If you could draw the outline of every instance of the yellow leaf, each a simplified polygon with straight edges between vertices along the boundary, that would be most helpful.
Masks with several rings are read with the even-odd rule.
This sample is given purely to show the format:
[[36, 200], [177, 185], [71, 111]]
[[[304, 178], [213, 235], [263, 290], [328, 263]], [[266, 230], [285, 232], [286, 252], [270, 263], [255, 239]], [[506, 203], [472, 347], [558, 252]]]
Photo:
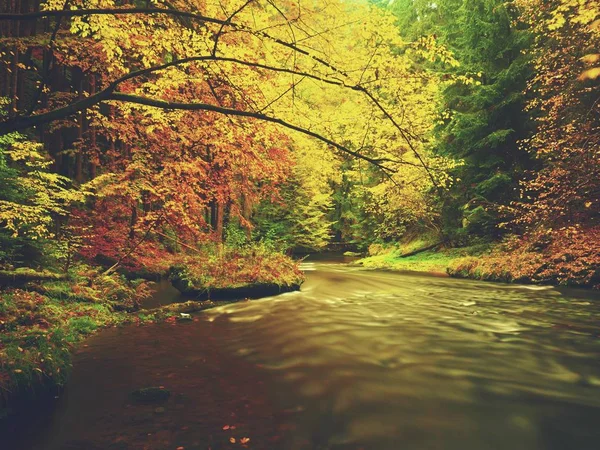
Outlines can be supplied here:
[[578, 78], [581, 82], [587, 79], [591, 80], [595, 80], [596, 78], [600, 77], [600, 67], [595, 67], [584, 71]]
[[587, 54], [580, 58], [584, 63], [589, 64], [593, 64], [600, 60], [600, 54]]

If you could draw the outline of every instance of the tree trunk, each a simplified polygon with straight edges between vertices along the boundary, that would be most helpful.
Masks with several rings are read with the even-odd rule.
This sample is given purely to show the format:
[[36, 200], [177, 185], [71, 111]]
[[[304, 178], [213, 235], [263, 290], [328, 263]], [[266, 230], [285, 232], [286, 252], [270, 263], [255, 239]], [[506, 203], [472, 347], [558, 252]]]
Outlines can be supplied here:
[[[246, 221], [250, 222], [253, 206], [251, 201], [248, 195], [242, 194], [242, 215]], [[246, 227], [246, 237], [250, 242], [252, 235], [252, 230], [250, 227]]]
[[209, 205], [210, 211], [209, 216], [210, 214], [210, 219], [209, 223], [212, 231], [215, 232], [217, 227], [217, 209], [216, 200], [214, 199], [210, 201]]
[[[86, 111], [84, 110], [79, 113], [78, 118], [78, 134], [77, 132], [78, 149], [76, 153], [75, 175], [75, 179], [80, 185], [83, 181], [83, 135], [84, 129], [85, 115]], [[83, 85], [84, 77], [83, 73], [79, 70], [77, 70], [76, 76], [78, 80], [77, 82], [78, 100], [82, 100], [84, 96], [83, 93]]]
[[13, 50], [14, 53], [11, 64], [11, 77], [9, 95], [10, 100], [11, 100], [9, 113], [9, 117], [15, 117], [17, 112], [18, 102], [17, 96], [18, 78], [18, 74], [19, 70], [18, 66], [19, 58], [19, 52], [16, 45]]
[[[15, 44], [13, 51], [14, 52], [11, 65], [11, 77], [9, 97], [11, 101], [9, 113], [9, 117], [13, 117], [16, 116], [18, 109], [18, 78], [19, 70], [18, 66], [19, 60], [19, 50]], [[13, 24], [12, 37], [19, 37], [20, 31], [20, 22], [16, 20]], [[20, 6], [19, 0], [12, 0], [12, 12], [19, 12]]]
[[[96, 132], [95, 128], [93, 127], [89, 127], [90, 139], [90, 149], [92, 153], [90, 159], [89, 169], [90, 171], [90, 179], [94, 179], [96, 177], [97, 169], [96, 160], [97, 162], [98, 154]], [[96, 75], [91, 73], [90, 78], [90, 95], [94, 95], [96, 92]]]
[[217, 216], [216, 221], [216, 232], [217, 240], [219, 243], [223, 242], [224, 219], [225, 206], [222, 202], [217, 202], [216, 212]]
[[137, 205], [134, 204], [131, 208], [130, 225], [129, 239], [133, 240], [135, 236], [135, 226], [137, 222], [138, 216], [138, 214]]
[[444, 244], [446, 242], [444, 241], [443, 241], [438, 242], [438, 243], [418, 249], [399, 256], [402, 258], [413, 256], [422, 252], [428, 251], [440, 246]]

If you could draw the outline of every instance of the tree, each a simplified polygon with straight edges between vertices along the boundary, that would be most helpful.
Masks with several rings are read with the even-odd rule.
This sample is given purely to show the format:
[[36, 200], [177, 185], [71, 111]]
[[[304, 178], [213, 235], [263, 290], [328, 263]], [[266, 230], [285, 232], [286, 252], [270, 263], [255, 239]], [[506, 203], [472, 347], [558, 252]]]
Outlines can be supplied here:
[[536, 34], [534, 50], [535, 75], [528, 87], [533, 96], [526, 107], [536, 116], [536, 130], [532, 137], [522, 143], [540, 162], [543, 167], [522, 184], [522, 197], [511, 211], [514, 224], [519, 225], [520, 231], [533, 230], [539, 227], [562, 229], [582, 227], [587, 229], [597, 226], [600, 209], [600, 165], [598, 149], [600, 145], [600, 127], [599, 112], [600, 84], [594, 70], [594, 51], [600, 47], [600, 7], [593, 2], [578, 2], [567, 0], [559, 0], [551, 2], [526, 1], [520, 2], [524, 17], [532, 26]]
[[[323, 246], [328, 234], [328, 221], [319, 220], [329, 210], [329, 192], [322, 180], [314, 183], [307, 171], [315, 157], [323, 160], [324, 151], [332, 149], [373, 165], [380, 180], [395, 172], [393, 184], [402, 180], [404, 169], [435, 184], [442, 170], [426, 155], [418, 136], [426, 119], [423, 94], [429, 85], [401, 49], [410, 45], [399, 38], [392, 17], [366, 5], [331, 0], [320, 6], [268, 1], [225, 2], [220, 7], [200, 1], [160, 4], [145, 9], [134, 4], [89, 0], [72, 3], [67, 10], [62, 2], [47, 1], [42, 11], [26, 12], [19, 3], [14, 10], [0, 16], [12, 38], [1, 41], [9, 67], [14, 61], [9, 49], [18, 47], [17, 78], [7, 77], [7, 93], [16, 109], [0, 125], [0, 132], [35, 127], [57, 170], [97, 194], [88, 214], [78, 214], [79, 222], [105, 230], [87, 239], [89, 257], [102, 253], [114, 260], [124, 248], [137, 248], [142, 237], [149, 241], [172, 232], [192, 242], [221, 241], [228, 223], [239, 223], [248, 230], [253, 229], [253, 210], [263, 201], [287, 195], [296, 242], [311, 223], [320, 223], [303, 245]], [[388, 112], [405, 104], [404, 115]], [[25, 95], [12, 95], [16, 85]], [[336, 167], [335, 158], [326, 164]]]
[[530, 130], [525, 104], [525, 87], [531, 71], [527, 53], [531, 40], [527, 27], [518, 21], [518, 11], [510, 4], [496, 0], [479, 0], [475, 1], [447, 0], [439, 2], [399, 0], [392, 3], [390, 7], [396, 14], [402, 34], [413, 39], [435, 35], [437, 39], [451, 50], [460, 64], [445, 68], [429, 64], [429, 70], [440, 71], [446, 80], [439, 103], [439, 120], [433, 135], [432, 148], [437, 153], [463, 162], [449, 172], [458, 180], [448, 192], [441, 192], [440, 200], [446, 233], [453, 235], [456, 230], [494, 238], [499, 234], [496, 226], [500, 220], [497, 206], [505, 204], [516, 197], [518, 183], [525, 170], [531, 168], [529, 154], [518, 145], [519, 140], [524, 139]]
[[[63, 236], [56, 236], [56, 225], [67, 218], [71, 207], [84, 201], [86, 196], [85, 192], [73, 187], [69, 179], [49, 171], [51, 163], [40, 144], [29, 141], [22, 134], [13, 133], [0, 137], [0, 240], [2, 247], [0, 254], [0, 264], [17, 265], [26, 262], [32, 264], [41, 263], [43, 257], [51, 253], [62, 256], [65, 250]], [[51, 238], [57, 239], [52, 243]]]

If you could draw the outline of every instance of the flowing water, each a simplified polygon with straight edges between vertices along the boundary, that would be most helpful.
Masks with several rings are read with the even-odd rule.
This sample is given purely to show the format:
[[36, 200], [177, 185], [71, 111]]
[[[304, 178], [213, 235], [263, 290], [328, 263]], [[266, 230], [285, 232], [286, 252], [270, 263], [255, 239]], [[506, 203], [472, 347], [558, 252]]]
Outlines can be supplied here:
[[[371, 271], [325, 262], [303, 263], [308, 278], [301, 291], [270, 298], [227, 305], [198, 314], [193, 321], [111, 329], [94, 336], [76, 354], [72, 380], [51, 417], [6, 440], [10, 449], [62, 450], [129, 449], [342, 449], [386, 450], [409, 449], [506, 450], [571, 449], [600, 449], [600, 298], [591, 292], [559, 290], [555, 288], [487, 283], [421, 275]], [[163, 386], [172, 393], [166, 404], [136, 404], [129, 399], [130, 391], [145, 386]]]

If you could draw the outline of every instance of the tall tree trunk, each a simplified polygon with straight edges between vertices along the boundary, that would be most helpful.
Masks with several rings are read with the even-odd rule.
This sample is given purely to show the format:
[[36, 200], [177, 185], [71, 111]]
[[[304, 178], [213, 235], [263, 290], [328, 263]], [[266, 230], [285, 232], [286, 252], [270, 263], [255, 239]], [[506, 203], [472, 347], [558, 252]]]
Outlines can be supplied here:
[[[86, 111], [84, 110], [78, 114], [78, 131], [77, 133], [78, 149], [76, 153], [75, 176], [76, 181], [81, 184], [83, 181], [83, 137], [85, 117]], [[78, 92], [78, 100], [82, 100], [84, 98], [83, 91], [84, 74], [77, 68], [77, 73], [73, 75], [77, 77], [76, 88]]]
[[221, 202], [217, 202], [216, 213], [217, 216], [216, 221], [216, 230], [215, 228], [217, 240], [219, 243], [223, 243], [224, 220], [225, 205]]
[[[18, 98], [17, 94], [18, 86], [18, 78], [19, 70], [18, 66], [19, 60], [19, 51], [16, 44], [13, 49], [13, 56], [11, 64], [11, 71], [12, 79], [10, 85], [9, 97], [11, 101], [9, 113], [9, 117], [15, 117], [18, 109]], [[14, 21], [13, 25], [12, 36], [16, 38], [19, 37], [20, 31], [20, 21]], [[12, 12], [19, 12], [20, 6], [19, 0], [12, 0]]]
[[217, 207], [216, 200], [214, 199], [212, 200], [211, 200], [209, 204], [210, 212], [210, 226], [213, 232], [216, 231], [217, 225]]
[[[90, 173], [90, 179], [94, 179], [96, 177], [97, 167], [96, 162], [98, 157], [98, 153], [96, 135], [96, 131], [93, 126], [89, 127], [90, 139], [90, 149], [92, 153], [90, 159], [90, 163], [89, 167]], [[96, 92], [96, 74], [91, 73], [90, 78], [90, 95], [94, 95]]]
[[[252, 202], [249, 196], [243, 193], [241, 197], [242, 205], [242, 215], [246, 221], [250, 222], [252, 214], [252, 206], [253, 208]], [[252, 231], [250, 227], [246, 227], [245, 231], [247, 239], [251, 240], [252, 235]]]
[[112, 171], [116, 153], [116, 144], [114, 139], [110, 137], [109, 148], [109, 161], [108, 161], [110, 169], [108, 169]]
[[18, 104], [17, 92], [18, 84], [18, 74], [19, 70], [18, 66], [19, 58], [19, 51], [16, 46], [13, 49], [13, 56], [11, 64], [11, 77], [9, 94], [10, 102], [9, 118], [16, 116]]
[[138, 216], [137, 204], [133, 204], [131, 208], [130, 225], [129, 237], [132, 241], [135, 237], [135, 226], [137, 222]]

